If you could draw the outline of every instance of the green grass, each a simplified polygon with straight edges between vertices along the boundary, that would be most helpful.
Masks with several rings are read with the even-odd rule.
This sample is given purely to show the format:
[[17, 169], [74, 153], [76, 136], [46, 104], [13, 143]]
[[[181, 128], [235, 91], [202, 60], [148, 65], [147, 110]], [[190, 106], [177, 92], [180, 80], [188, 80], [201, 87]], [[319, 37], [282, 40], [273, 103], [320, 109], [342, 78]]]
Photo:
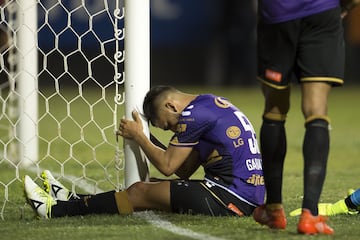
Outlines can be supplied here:
[[[35, 178], [36, 174], [25, 169], [17, 169], [4, 161], [0, 161], [0, 207], [4, 206], [4, 216], [5, 220], [0, 222], [0, 239], [7, 239], [150, 239], [184, 239], [188, 238], [154, 226], [139, 215], [123, 217], [118, 215], [71, 217], [59, 219], [43, 220], [36, 219], [30, 207], [25, 204], [22, 189], [21, 179], [24, 174], [29, 174]], [[360, 118], [360, 86], [345, 86], [340, 88], [333, 89], [329, 101], [329, 115], [332, 121], [331, 140], [331, 147], [326, 180], [320, 202], [334, 202], [344, 197], [348, 188], [358, 188], [360, 145], [360, 127], [358, 123]], [[105, 169], [109, 171], [113, 181], [116, 174], [112, 160], [114, 156], [114, 151], [111, 147], [115, 142], [111, 135], [113, 128], [105, 132], [109, 139], [107, 145], [96, 147], [95, 162], [93, 155], [86, 152], [90, 147], [94, 147], [99, 137], [96, 126], [90, 123], [86, 133], [87, 145], [76, 146], [76, 142], [79, 138], [76, 124], [68, 126], [68, 131], [62, 133], [69, 139], [71, 146], [77, 150], [73, 157], [69, 157], [70, 145], [56, 134], [46, 131], [58, 124], [49, 118], [42, 123], [51, 125], [41, 127], [40, 131], [45, 134], [47, 139], [58, 141], [51, 153], [56, 160], [49, 161], [50, 157], [46, 153], [46, 144], [40, 149], [42, 160], [37, 166], [39, 170], [45, 167], [57, 172], [64, 172], [63, 180], [66, 185], [73, 187], [70, 183], [66, 181], [66, 174], [81, 177], [85, 168], [87, 176], [82, 179], [95, 186], [95, 181], [100, 181], [99, 187], [104, 190], [111, 190], [113, 186], [105, 180]], [[252, 218], [190, 216], [156, 212], [156, 215], [178, 227], [209, 236], [228, 239], [304, 239], [309, 237], [296, 235], [297, 217], [288, 217], [288, 228], [283, 231], [272, 231], [255, 223]], [[298, 88], [294, 88], [291, 100], [291, 109], [287, 121], [288, 151], [285, 166], [283, 193], [284, 203], [287, 213], [301, 206], [302, 194], [302, 172], [303, 162], [301, 152], [304, 129], [304, 122], [300, 109], [300, 93]], [[245, 113], [253, 123], [255, 130], [259, 133], [263, 103], [263, 99], [259, 88], [246, 88], [234, 87], [228, 88], [188, 87], [180, 86], [181, 90], [194, 93], [213, 93], [227, 97]], [[335, 216], [330, 218], [329, 222], [336, 232], [335, 236], [317, 236], [316, 239], [357, 239], [360, 234], [360, 215], [352, 216]], [[111, 123], [106, 103], [99, 103], [94, 108], [98, 112], [99, 122], [105, 125]], [[78, 111], [76, 118], [81, 123], [86, 122], [87, 114], [79, 114], [87, 102], [80, 99], [79, 104], [74, 101], [73, 110]], [[58, 106], [59, 111], [52, 114], [61, 118], [65, 114], [66, 104], [57, 104], [63, 99], [54, 100], [51, 104]], [[151, 129], [165, 144], [171, 134], [162, 132], [157, 129]], [[151, 175], [157, 177], [162, 176], [152, 167]], [[202, 178], [202, 171], [198, 171], [193, 178]], [[5, 198], [10, 200], [4, 205]], [[64, 123], [69, 120], [64, 117]]]

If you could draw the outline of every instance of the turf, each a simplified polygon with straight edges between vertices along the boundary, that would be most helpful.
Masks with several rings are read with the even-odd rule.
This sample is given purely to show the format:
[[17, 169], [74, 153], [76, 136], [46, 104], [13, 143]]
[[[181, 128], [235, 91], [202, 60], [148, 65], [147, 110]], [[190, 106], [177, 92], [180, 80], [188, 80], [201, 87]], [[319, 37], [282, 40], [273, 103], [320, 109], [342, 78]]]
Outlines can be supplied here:
[[[16, 170], [12, 165], [0, 161], [0, 206], [3, 206], [4, 220], [0, 222], [0, 239], [136, 239], [188, 239], [192, 237], [196, 239], [304, 239], [308, 237], [296, 234], [297, 217], [288, 217], [288, 228], [283, 231], [273, 231], [254, 222], [252, 218], [189, 216], [157, 212], [153, 213], [162, 220], [192, 234], [184, 236], [180, 230], [175, 233], [164, 229], [151, 223], [140, 214], [136, 214], [132, 216], [119, 216], [99, 215], [80, 217], [69, 217], [60, 219], [42, 220], [35, 218], [31, 209], [24, 201], [21, 179], [24, 174], [29, 174], [35, 178], [36, 173], [23, 169]], [[360, 118], [360, 86], [346, 86], [333, 89], [329, 101], [329, 115], [331, 119], [331, 147], [326, 180], [320, 202], [334, 202], [346, 196], [348, 188], [358, 188], [360, 145], [360, 127], [358, 123]], [[287, 123], [288, 151], [285, 166], [283, 193], [285, 208], [287, 213], [301, 206], [302, 194], [302, 139], [304, 132], [304, 122], [300, 109], [300, 93], [298, 88], [294, 87], [291, 99], [291, 109], [288, 115]], [[111, 174], [112, 180], [116, 173], [111, 162], [114, 156], [114, 150], [108, 150], [108, 146], [100, 149], [95, 161], [89, 161], [89, 154], [85, 151], [88, 146], [82, 146], [85, 150], [79, 150], [76, 161], [68, 161], [68, 153], [59, 148], [55, 154], [61, 160], [53, 161], [45, 160], [39, 167], [45, 167], [58, 172], [63, 171], [65, 184], [72, 187], [65, 177], [67, 173], [80, 178], [86, 169], [86, 177], [81, 179], [103, 190], [110, 190], [113, 186], [105, 181], [106, 168]], [[239, 87], [219, 88], [178, 86], [181, 90], [194, 93], [213, 93], [227, 97], [245, 113], [253, 123], [255, 130], [259, 132], [261, 121], [263, 98], [258, 87], [244, 88]], [[330, 217], [329, 224], [337, 231], [333, 237], [317, 236], [316, 239], [357, 239], [360, 235], [360, 215], [346, 216], [346, 215]], [[151, 129], [165, 144], [171, 135], [155, 129]], [[97, 134], [91, 135], [91, 127], [87, 133], [88, 143], [96, 142]], [[162, 177], [155, 169], [151, 168], [151, 176]], [[74, 132], [73, 139], [77, 139], [76, 131], [69, 130], [66, 134], [70, 135]], [[202, 171], [198, 171], [193, 178], [202, 178]], [[107, 122], [105, 113], [101, 113], [101, 121]], [[10, 200], [4, 205], [4, 198]], [[61, 116], [61, 112], [52, 114]], [[101, 183], [96, 185], [96, 180]]]

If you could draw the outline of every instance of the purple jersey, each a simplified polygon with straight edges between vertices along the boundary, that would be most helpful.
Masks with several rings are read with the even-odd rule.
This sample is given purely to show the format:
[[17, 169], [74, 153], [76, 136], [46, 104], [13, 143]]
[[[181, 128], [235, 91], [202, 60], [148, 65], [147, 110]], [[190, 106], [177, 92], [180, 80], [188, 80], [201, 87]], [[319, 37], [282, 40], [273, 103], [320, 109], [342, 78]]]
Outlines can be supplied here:
[[339, 0], [259, 0], [259, 11], [261, 15], [263, 22], [268, 23], [278, 23], [282, 22], [296, 19], [319, 13], [326, 10], [339, 6]]
[[265, 189], [262, 168], [262, 162], [254, 129], [247, 117], [238, 109], [226, 100], [216, 96], [207, 94], [205, 95], [200, 95], [187, 106], [182, 113], [178, 125], [178, 129], [170, 142], [171, 145], [179, 147], [184, 146], [192, 147], [199, 152], [200, 158], [199, 160], [204, 168], [205, 174], [205, 179], [233, 194], [240, 199], [252, 205], [258, 205], [263, 204], [264, 200]]

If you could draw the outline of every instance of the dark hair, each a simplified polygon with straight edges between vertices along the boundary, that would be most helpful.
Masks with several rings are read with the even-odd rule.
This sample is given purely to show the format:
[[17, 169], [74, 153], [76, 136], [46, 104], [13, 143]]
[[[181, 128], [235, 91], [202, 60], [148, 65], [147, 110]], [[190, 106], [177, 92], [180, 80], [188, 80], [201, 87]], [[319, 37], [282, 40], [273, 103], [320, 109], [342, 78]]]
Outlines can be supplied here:
[[144, 99], [143, 105], [143, 109], [144, 115], [147, 120], [151, 122], [152, 125], [154, 125], [154, 119], [158, 106], [157, 107], [155, 103], [158, 98], [168, 92], [176, 91], [176, 89], [170, 86], [158, 86], [151, 88], [146, 95]]

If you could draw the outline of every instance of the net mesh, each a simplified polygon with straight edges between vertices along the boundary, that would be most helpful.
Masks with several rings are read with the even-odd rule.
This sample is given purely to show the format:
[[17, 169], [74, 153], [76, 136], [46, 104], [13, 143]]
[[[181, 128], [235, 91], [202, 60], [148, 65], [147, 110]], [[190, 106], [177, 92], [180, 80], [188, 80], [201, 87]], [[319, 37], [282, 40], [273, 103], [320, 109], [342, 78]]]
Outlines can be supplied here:
[[[2, 108], [0, 115], [0, 192], [1, 218], [5, 218], [6, 214], [23, 203], [21, 192], [22, 177], [27, 173], [39, 182], [42, 170], [49, 169], [74, 192], [78, 191], [79, 182], [86, 180], [91, 187], [86, 190], [95, 193], [100, 189], [121, 188], [123, 161], [123, 154], [115, 135], [118, 118], [123, 115], [124, 92], [123, 87], [124, 80], [123, 65], [124, 9], [122, 0], [41, 0], [33, 1], [24, 8], [24, 0], [8, 0], [1, 2], [0, 43], [1, 58], [0, 81], [0, 100]], [[37, 8], [37, 29], [25, 29], [31, 34], [26, 37], [35, 38], [37, 57], [38, 70], [35, 76], [31, 75], [26, 81], [34, 81], [36, 87], [24, 96], [19, 90], [19, 79], [23, 69], [20, 63], [27, 53], [19, 49], [20, 28], [25, 24], [19, 20], [21, 14], [31, 8]], [[30, 127], [24, 131], [34, 131], [38, 144], [38, 159], [23, 158], [23, 153], [27, 150], [29, 141], [21, 138], [19, 125], [24, 114], [19, 105], [24, 106], [34, 92], [37, 97], [37, 119], [33, 120], [34, 130]]]

